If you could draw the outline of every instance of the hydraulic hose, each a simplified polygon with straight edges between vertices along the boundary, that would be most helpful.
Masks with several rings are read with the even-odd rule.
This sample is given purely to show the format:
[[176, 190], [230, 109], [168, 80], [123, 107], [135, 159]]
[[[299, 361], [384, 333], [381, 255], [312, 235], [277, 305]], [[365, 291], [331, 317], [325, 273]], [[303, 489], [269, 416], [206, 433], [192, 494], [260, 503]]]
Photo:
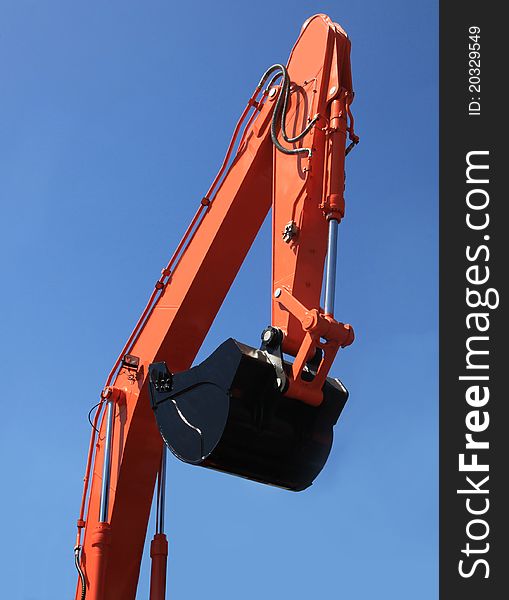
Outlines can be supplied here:
[[281, 92], [277, 100], [271, 123], [271, 139], [276, 148], [283, 153], [291, 155], [295, 154], [306, 153], [311, 157], [311, 148], [288, 148], [282, 145], [277, 138], [278, 130], [279, 125], [284, 140], [288, 143], [294, 143], [300, 140], [308, 133], [315, 123], [317, 118], [313, 118], [303, 130], [297, 135], [293, 137], [289, 137], [286, 131], [286, 120], [290, 90], [290, 80], [286, 66], [279, 64], [275, 64], [266, 71], [258, 84], [258, 88], [261, 89], [270, 76], [273, 75], [269, 83], [269, 88], [276, 82], [278, 78], [282, 77], [281, 88]]
[[75, 565], [79, 575], [81, 586], [81, 595], [80, 600], [85, 600], [86, 596], [86, 586], [85, 577], [80, 564], [80, 559], [81, 547], [77, 545], [74, 550], [74, 559]]

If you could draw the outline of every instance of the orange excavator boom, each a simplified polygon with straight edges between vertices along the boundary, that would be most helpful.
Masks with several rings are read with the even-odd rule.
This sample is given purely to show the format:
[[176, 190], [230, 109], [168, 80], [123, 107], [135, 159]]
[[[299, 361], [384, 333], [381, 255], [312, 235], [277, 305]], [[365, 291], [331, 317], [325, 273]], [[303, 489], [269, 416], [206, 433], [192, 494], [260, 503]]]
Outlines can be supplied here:
[[[354, 133], [350, 105], [353, 100], [349, 39], [341, 27], [322, 14], [306, 20], [286, 66], [278, 63], [265, 72], [241, 116], [221, 170], [205, 196], [179, 246], [156, 283], [146, 307], [106, 381], [95, 417], [84, 481], [75, 552], [79, 575], [76, 600], [134, 600], [153, 495], [157, 488], [157, 528], [152, 544], [151, 600], [164, 600], [167, 547], [164, 529], [165, 442], [181, 460], [294, 490], [307, 488], [323, 467], [332, 443], [332, 429], [348, 396], [340, 381], [328, 376], [337, 351], [353, 342], [353, 328], [334, 319], [335, 264], [338, 225], [344, 216], [344, 157], [359, 140]], [[272, 207], [272, 321], [262, 334], [262, 345], [258, 350], [229, 338], [208, 360], [192, 368], [193, 361], [259, 229]], [[325, 278], [324, 307], [320, 302]]]

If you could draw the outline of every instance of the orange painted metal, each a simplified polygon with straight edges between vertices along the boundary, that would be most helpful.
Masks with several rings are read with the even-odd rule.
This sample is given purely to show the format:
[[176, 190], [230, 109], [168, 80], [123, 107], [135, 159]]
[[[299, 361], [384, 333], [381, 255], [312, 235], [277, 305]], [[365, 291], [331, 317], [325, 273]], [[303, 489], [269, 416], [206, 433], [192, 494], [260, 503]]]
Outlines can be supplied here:
[[[87, 600], [134, 600], [154, 488], [160, 462], [162, 443], [148, 398], [148, 367], [151, 362], [165, 361], [172, 373], [189, 369], [269, 209], [273, 208], [273, 286], [285, 290], [281, 299], [273, 298], [272, 324], [284, 330], [284, 351], [297, 357], [290, 383], [291, 394], [307, 403], [320, 404], [318, 387], [302, 387], [300, 372], [316, 346], [325, 350], [319, 370], [320, 382], [327, 374], [338, 348], [353, 340], [353, 330], [322, 313], [320, 297], [327, 240], [327, 218], [337, 218], [344, 186], [345, 133], [354, 134], [347, 124], [349, 105], [353, 97], [349, 59], [350, 43], [342, 29], [323, 14], [307, 20], [289, 58], [288, 71], [293, 84], [286, 125], [290, 136], [298, 134], [317, 113], [318, 121], [294, 147], [312, 147], [311, 157], [282, 154], [271, 142], [270, 129], [275, 103], [266, 93], [257, 101], [260, 89], [253, 94], [240, 120], [220, 172], [199, 206], [195, 217], [169, 264], [164, 268], [147, 305], [105, 384], [122, 393], [123, 402], [115, 402], [108, 523], [98, 524], [106, 423], [103, 412], [98, 411], [99, 435], [92, 434], [85, 477], [82, 506], [79, 514], [77, 544], [81, 549], [81, 566], [86, 575]], [[162, 565], [166, 560], [163, 539], [157, 538], [152, 543], [157, 585], [162, 586]], [[287, 243], [281, 233], [291, 220], [297, 227], [296, 236]], [[137, 369], [122, 362], [125, 353], [140, 358]], [[230, 161], [235, 140], [240, 135], [240, 142], [236, 153]], [[328, 347], [319, 337], [329, 336]], [[247, 119], [247, 125], [241, 135], [241, 124]], [[82, 597], [78, 586], [75, 599]]]
[[108, 523], [97, 523], [91, 532], [90, 539], [89, 564], [86, 570], [87, 578], [90, 582], [93, 582], [87, 595], [90, 600], [101, 600], [104, 598], [103, 591], [105, 587], [108, 565], [108, 557], [110, 556], [111, 534], [111, 525]]
[[150, 600], [165, 600], [166, 584], [167, 558], [168, 554], [168, 542], [165, 534], [161, 533], [156, 533], [151, 543], [150, 554], [152, 561], [151, 565]]
[[[286, 155], [274, 149], [273, 216], [273, 289], [285, 287], [308, 309], [320, 309], [320, 298], [327, 243], [328, 227], [326, 217], [329, 213], [329, 202], [343, 206], [345, 145], [347, 122], [345, 102], [353, 98], [350, 62], [350, 42], [343, 30], [324, 15], [318, 15], [307, 20], [290, 56], [288, 67], [293, 86], [289, 112], [289, 119], [296, 134], [301, 130], [308, 120], [317, 114], [321, 116], [316, 125], [296, 146], [312, 147], [312, 157]], [[298, 319], [284, 308], [277, 299], [272, 300], [272, 322], [284, 331], [283, 351], [294, 356], [299, 352], [305, 334]], [[294, 221], [298, 232], [294, 239], [287, 243], [282, 236], [285, 226]], [[331, 104], [341, 107], [339, 114], [331, 115]]]
[[[353, 329], [350, 325], [337, 322], [329, 315], [323, 314], [316, 308], [308, 310], [291, 294], [287, 288], [277, 288], [275, 295], [281, 308], [286, 310], [300, 322], [304, 337], [303, 341], [293, 363], [291, 376], [288, 380], [289, 386], [285, 394], [292, 398], [314, 406], [320, 405], [323, 399], [322, 389], [328, 374], [338, 350], [351, 344], [354, 340], [354, 334]], [[317, 348], [323, 352], [323, 356], [320, 362], [315, 376], [312, 381], [305, 381], [301, 376], [308, 362], [313, 359]]]

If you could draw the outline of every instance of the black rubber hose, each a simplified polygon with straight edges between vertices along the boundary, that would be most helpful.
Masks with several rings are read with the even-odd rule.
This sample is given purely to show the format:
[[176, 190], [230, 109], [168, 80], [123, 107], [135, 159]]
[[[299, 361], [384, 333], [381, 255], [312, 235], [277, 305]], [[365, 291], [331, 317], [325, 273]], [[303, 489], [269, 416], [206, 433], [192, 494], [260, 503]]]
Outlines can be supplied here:
[[309, 131], [316, 121], [317, 119], [315, 118], [311, 120], [301, 133], [291, 139], [286, 132], [286, 120], [288, 104], [288, 100], [290, 93], [290, 79], [288, 75], [287, 69], [283, 66], [284, 72], [285, 87], [283, 95], [284, 97], [283, 104], [281, 114], [281, 129], [282, 135], [285, 141], [289, 143], [293, 143], [303, 138]]
[[79, 575], [81, 584], [81, 596], [80, 600], [85, 600], [86, 596], [86, 586], [85, 577], [80, 564], [80, 555], [81, 547], [77, 545], [74, 550], [74, 559], [75, 565]]
[[90, 410], [88, 414], [88, 420], [91, 426], [96, 432], [97, 433], [99, 433], [99, 431], [94, 425], [91, 419], [91, 415], [94, 410], [95, 409], [99, 407], [102, 401], [101, 399], [101, 401], [93, 406]]
[[258, 85], [258, 89], [261, 89], [269, 77], [275, 73], [270, 82], [269, 87], [273, 85], [278, 78], [282, 76], [281, 90], [275, 107], [271, 124], [271, 135], [272, 141], [278, 150], [285, 154], [292, 155], [302, 153], [307, 153], [309, 157], [311, 154], [311, 148], [299, 148], [293, 149], [284, 147], [277, 138], [278, 125], [280, 125], [282, 136], [285, 141], [289, 143], [293, 143], [303, 138], [309, 131], [316, 121], [316, 118], [310, 121], [304, 130], [296, 136], [291, 138], [287, 135], [286, 128], [286, 118], [288, 106], [288, 100], [290, 92], [290, 80], [286, 66], [279, 64], [275, 64], [268, 69], [263, 75]]

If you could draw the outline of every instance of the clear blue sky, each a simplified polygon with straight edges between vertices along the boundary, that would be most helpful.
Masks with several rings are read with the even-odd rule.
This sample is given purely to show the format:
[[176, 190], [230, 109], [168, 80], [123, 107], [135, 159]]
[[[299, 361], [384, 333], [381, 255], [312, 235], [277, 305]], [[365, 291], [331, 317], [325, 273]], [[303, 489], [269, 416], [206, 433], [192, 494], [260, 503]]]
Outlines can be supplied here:
[[[73, 597], [75, 578], [72, 550], [89, 429], [86, 417], [116, 356], [136, 320], [157, 277], [218, 168], [233, 127], [262, 71], [274, 62], [285, 61], [306, 17], [325, 11], [350, 33], [356, 100], [353, 107], [361, 143], [348, 161], [347, 216], [341, 229], [337, 316], [355, 326], [357, 341], [337, 359], [333, 369], [352, 394], [337, 428], [331, 460], [313, 488], [297, 495], [180, 463], [170, 455], [167, 518], [170, 542], [170, 599], [338, 598], [352, 600], [429, 600], [437, 597], [437, 9], [436, 1], [364, 0], [346, 2], [132, 1], [87, 2], [4, 0], [0, 3], [0, 173], [2, 285], [1, 310], [3, 384], [0, 447], [2, 490], [0, 497], [0, 597], [11, 600], [50, 600]], [[270, 232], [265, 226], [199, 355], [203, 357], [229, 335], [254, 346], [269, 318]], [[144, 560], [138, 598], [148, 597], [148, 561]]]

